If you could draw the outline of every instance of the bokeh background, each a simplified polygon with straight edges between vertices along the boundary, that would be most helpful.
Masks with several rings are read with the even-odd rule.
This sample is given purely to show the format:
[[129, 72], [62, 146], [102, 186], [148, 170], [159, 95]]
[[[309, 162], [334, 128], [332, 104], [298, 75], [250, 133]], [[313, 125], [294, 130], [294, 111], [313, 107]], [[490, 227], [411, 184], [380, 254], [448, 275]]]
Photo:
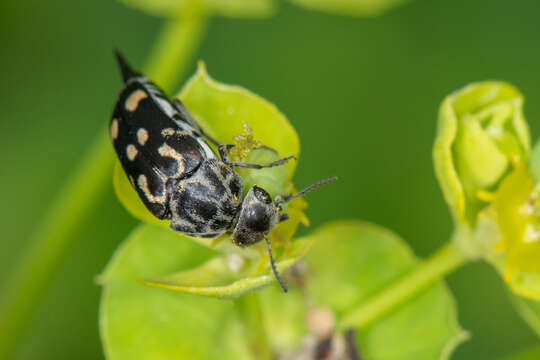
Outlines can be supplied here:
[[[295, 180], [298, 188], [334, 173], [341, 178], [338, 184], [309, 195], [309, 214], [313, 227], [334, 219], [358, 218], [384, 225], [402, 235], [421, 258], [430, 254], [445, 242], [451, 233], [451, 221], [432, 169], [431, 148], [434, 138], [438, 106], [445, 95], [475, 80], [502, 79], [517, 85], [526, 96], [525, 111], [534, 140], [540, 132], [540, 65], [540, 4], [535, 0], [416, 0], [374, 18], [353, 18], [310, 11], [281, 2], [278, 15], [264, 20], [213, 18], [196, 57], [205, 60], [210, 74], [220, 81], [242, 85], [276, 103], [296, 128], [301, 140], [302, 152]], [[76, 1], [62, 0], [38, 1], [1, 0], [0, 5], [0, 160], [0, 285], [25, 249], [29, 236], [98, 132], [103, 131], [121, 84], [112, 53], [113, 47], [120, 47], [133, 64], [143, 65], [162, 22], [110, 0]], [[109, 186], [106, 198], [86, 219], [57, 276], [43, 298], [15, 359], [103, 359], [97, 324], [100, 289], [94, 281], [118, 245], [136, 223], [121, 206]], [[453, 359], [495, 359], [539, 342], [511, 306], [500, 278], [487, 265], [476, 263], [465, 266], [447, 278], [459, 306], [459, 321], [473, 336], [456, 350]]]

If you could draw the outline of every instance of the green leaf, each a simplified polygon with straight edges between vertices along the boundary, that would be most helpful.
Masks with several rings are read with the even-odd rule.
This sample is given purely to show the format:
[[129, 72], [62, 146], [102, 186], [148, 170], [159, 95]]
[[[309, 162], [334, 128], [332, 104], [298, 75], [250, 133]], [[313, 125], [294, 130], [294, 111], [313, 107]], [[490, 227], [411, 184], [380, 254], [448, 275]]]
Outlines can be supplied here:
[[200, 8], [208, 13], [230, 17], [253, 18], [259, 18], [271, 16], [276, 12], [275, 0], [119, 0], [124, 4], [150, 14], [157, 16], [172, 17], [170, 16], [180, 15], [194, 7]]
[[[257, 264], [235, 254], [228, 256], [223, 256], [214, 258], [195, 268], [156, 278], [145, 278], [142, 282], [146, 285], [183, 293], [222, 298], [235, 298], [246, 293], [259, 289], [275, 282], [275, 278], [270, 268], [268, 258], [262, 254]], [[283, 257], [276, 265], [279, 272], [283, 272], [303, 257], [315, 241], [314, 237], [307, 236], [293, 241]]]
[[[143, 283], [149, 286], [161, 288], [173, 291], [205, 296], [221, 298], [235, 298], [246, 293], [259, 289], [275, 281], [273, 274], [267, 274], [256, 276], [246, 276], [244, 273], [238, 274], [231, 270], [226, 259], [221, 257], [211, 260], [207, 263], [194, 269], [153, 280], [144, 280]], [[294, 262], [292, 259], [276, 264], [278, 271], [282, 271], [291, 266]]]
[[139, 280], [148, 277], [155, 277], [183, 269], [191, 268], [212, 257], [217, 253], [182, 238], [171, 231], [158, 226], [142, 225], [133, 232], [117, 251], [100, 279], [104, 286], [100, 311], [100, 330], [106, 356], [108, 360], [159, 359], [252, 359], [248, 346], [243, 339], [243, 329], [235, 311], [232, 302], [177, 293], [148, 287], [141, 284]]
[[[159, 226], [145, 224], [138, 227], [118, 249], [99, 279], [104, 288], [102, 296], [100, 314], [100, 330], [106, 356], [108, 360], [137, 359], [250, 359], [259, 357], [251, 355], [253, 343], [248, 344], [246, 333], [245, 315], [228, 300], [197, 296], [142, 285], [142, 280], [152, 278], [166, 278], [166, 274], [177, 272], [176, 279], [190, 285], [229, 283], [237, 278], [239, 273], [257, 267], [248, 261], [244, 266], [231, 264], [231, 257], [216, 257], [219, 253], [201, 246]], [[294, 288], [285, 296], [276, 285], [259, 294], [263, 319], [261, 326], [265, 329], [273, 350], [284, 351], [297, 347], [305, 331], [303, 317], [305, 313], [305, 300], [302, 294]], [[315, 238], [306, 237], [295, 241], [287, 255], [300, 257], [308, 250]], [[257, 271], [265, 272], [268, 283], [275, 282], [267, 267]]]
[[[306, 258], [310, 269], [313, 269], [313, 279], [308, 280], [308, 288], [317, 307], [330, 307], [335, 311], [339, 319], [412, 270], [418, 262], [403, 240], [389, 231], [374, 225], [357, 222], [339, 222], [328, 225], [317, 231], [315, 235], [318, 239]], [[357, 331], [357, 344], [364, 358], [381, 360], [390, 359], [447, 359], [454, 348], [468, 336], [458, 324], [455, 304], [451, 294], [442, 281], [424, 290], [389, 313]]]
[[[244, 193], [247, 193], [248, 190], [255, 185], [257, 185], [263, 188], [273, 197], [286, 192], [285, 183], [286, 185], [287, 169], [283, 166], [260, 169], [255, 169], [239, 168], [235, 169], [243, 179], [244, 183]], [[265, 149], [254, 149], [245, 161], [250, 163], [263, 164], [279, 160], [279, 156], [273, 152]]]
[[[292, 155], [299, 156], [299, 142], [296, 132], [287, 119], [274, 105], [261, 97], [239, 86], [228, 85], [217, 82], [208, 75], [204, 63], [200, 62], [197, 73], [190, 79], [181, 92], [179, 96], [204, 130], [222, 143], [233, 143], [234, 137], [244, 131], [244, 122], [252, 129], [255, 139], [276, 150], [280, 157]], [[290, 161], [284, 166], [287, 170], [287, 179], [291, 179], [296, 165], [296, 161]]]
[[305, 294], [289, 282], [289, 292], [285, 295], [279, 287], [275, 286], [270, 287], [259, 293], [261, 304], [263, 311], [263, 324], [269, 339], [271, 347], [276, 352], [281, 354], [288, 353], [298, 348], [303, 338], [307, 332], [306, 321], [307, 307]]
[[[299, 156], [299, 142], [296, 132], [286, 118], [273, 104], [241, 87], [222, 84], [210, 78], [203, 64], [200, 63], [197, 73], [191, 78], [182, 91], [180, 97], [190, 112], [194, 116], [205, 131], [222, 143], [234, 143], [234, 137], [244, 132], [244, 124], [248, 125], [253, 131], [255, 139], [265, 145], [278, 151], [279, 155], [267, 149], [254, 149], [245, 161], [257, 163], [267, 163], [289, 155]], [[237, 169], [244, 180], [244, 192], [256, 184], [266, 189], [273, 196], [292, 191], [291, 181], [296, 165], [296, 160], [291, 160], [285, 166], [263, 169]], [[165, 226], [169, 226], [169, 221], [161, 221], [157, 219], [147, 210], [122, 169], [118, 162], [115, 168], [113, 181], [116, 194], [121, 202], [132, 215], [146, 222]], [[288, 224], [298, 224], [300, 218], [304, 219], [303, 212], [293, 211], [290, 218], [296, 217]], [[297, 201], [297, 210], [305, 207]]]
[[364, 17], [367, 16], [375, 16], [383, 13], [408, 1], [409, 0], [289, 0], [294, 4], [311, 9], [321, 11], [343, 15]]
[[140, 224], [117, 249], [109, 263], [99, 279], [100, 283], [107, 284], [117, 281], [139, 281], [145, 278], [161, 276], [174, 272], [194, 267], [220, 254], [219, 252], [186, 240], [186, 237], [168, 229], [158, 226], [147, 224]]
[[537, 335], [540, 336], [540, 301], [528, 299], [511, 293], [509, 293], [513, 304], [520, 315]]
[[502, 358], [502, 360], [536, 360], [540, 359], [540, 344], [535, 346], [527, 349], [519, 352], [520, 353], [515, 354]]

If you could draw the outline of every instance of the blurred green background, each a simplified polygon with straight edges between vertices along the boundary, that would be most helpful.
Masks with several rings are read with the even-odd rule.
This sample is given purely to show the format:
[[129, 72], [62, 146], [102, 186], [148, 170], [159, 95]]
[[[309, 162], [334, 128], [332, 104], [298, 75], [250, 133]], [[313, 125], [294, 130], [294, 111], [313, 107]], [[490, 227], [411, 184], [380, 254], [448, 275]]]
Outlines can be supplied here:
[[[433, 172], [431, 156], [438, 106], [444, 96], [472, 81], [492, 79], [506, 80], [519, 87], [526, 97], [525, 111], [534, 140], [539, 133], [540, 103], [539, 71], [540, 5], [534, 0], [511, 2], [504, 0], [416, 0], [373, 19], [350, 18], [309, 11], [282, 2], [277, 16], [263, 20], [212, 18], [197, 57], [206, 61], [210, 74], [220, 81], [242, 85], [277, 104], [296, 128], [301, 139], [302, 153], [295, 179], [298, 188], [334, 173], [341, 178], [338, 184], [308, 195], [313, 228], [332, 219], [358, 218], [384, 225], [402, 235], [420, 257], [429, 255], [446, 241], [453, 227]], [[4, 0], [0, 1], [0, 86], [2, 168], [0, 175], [2, 202], [0, 209], [0, 283], [7, 277], [25, 247], [33, 226], [41, 218], [97, 133], [104, 130], [121, 84], [111, 50], [118, 46], [138, 68], [143, 65], [162, 22], [109, 0], [80, 1], [54, 0], [45, 2]], [[122, 209], [110, 187], [105, 201], [93, 211], [40, 306], [15, 359], [102, 359], [97, 323], [100, 289], [94, 281], [119, 243], [137, 222]], [[448, 282], [458, 301], [460, 322], [473, 336], [456, 350], [453, 359], [494, 359], [539, 342], [512, 308], [500, 279], [488, 266], [478, 263], [468, 265], [449, 277]]]

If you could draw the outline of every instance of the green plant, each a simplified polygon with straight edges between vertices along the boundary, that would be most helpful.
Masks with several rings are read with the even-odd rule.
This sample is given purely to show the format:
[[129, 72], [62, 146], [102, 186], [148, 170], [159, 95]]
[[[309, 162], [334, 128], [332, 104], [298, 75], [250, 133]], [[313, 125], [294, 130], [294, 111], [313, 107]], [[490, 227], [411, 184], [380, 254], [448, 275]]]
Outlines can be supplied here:
[[[293, 239], [296, 226], [305, 219], [301, 200], [291, 206], [292, 221], [275, 230], [271, 239], [277, 244], [279, 266], [283, 271], [302, 257], [309, 268], [308, 275], [289, 280], [308, 283], [285, 296], [272, 287], [257, 292], [272, 282], [264, 257], [257, 251], [240, 251], [223, 240], [217, 246], [199, 239], [182, 239], [156, 222], [140, 204], [116, 166], [115, 185], [118, 196], [129, 211], [143, 221], [119, 249], [100, 280], [104, 287], [101, 323], [105, 351], [110, 358], [182, 358], [270, 358], [274, 354], [292, 354], [299, 350], [302, 339], [320, 336], [316, 327], [303, 321], [324, 307], [336, 318], [336, 334], [353, 327], [357, 330], [356, 344], [368, 358], [445, 358], [466, 335], [457, 324], [454, 301], [440, 279], [462, 264], [475, 259], [485, 259], [504, 275], [513, 292], [534, 299], [538, 298], [535, 242], [530, 241], [536, 229], [534, 186], [538, 170], [536, 150], [531, 155], [526, 125], [521, 114], [521, 95], [510, 86], [500, 83], [483, 83], [473, 85], [449, 97], [441, 108], [439, 132], [434, 151], [437, 174], [455, 220], [456, 230], [450, 243], [426, 261], [417, 261], [399, 237], [379, 227], [354, 221], [329, 224], [305, 237]], [[226, 141], [243, 131], [242, 123], [246, 122], [253, 128], [256, 139], [286, 154], [299, 152], [297, 137], [285, 118], [270, 104], [245, 90], [216, 83], [202, 67], [179, 95], [208, 132]], [[47, 219], [38, 234], [39, 245], [22, 267], [22, 275], [14, 281], [15, 297], [16, 311], [7, 313], [6, 329], [15, 328], [38, 290], [24, 283], [28, 273], [37, 273], [45, 279], [49, 275], [53, 260], [65, 247], [67, 235], [75, 229], [82, 213], [95, 201], [95, 195], [115, 164], [108, 141], [101, 137], [80, 174], [94, 173], [93, 177], [78, 176], [55, 212], [60, 218]], [[217, 1], [161, 1], [157, 7], [143, 1], [131, 1], [157, 14], [179, 14], [171, 17], [147, 67], [149, 76], [168, 89], [186, 64], [210, 13], [263, 15], [272, 12], [271, 1], [235, 1], [228, 7]], [[291, 188], [294, 168], [290, 165], [284, 173], [281, 168], [263, 172], [245, 171], [242, 175], [248, 183], [266, 183], [274, 194]], [[515, 297], [517, 308], [537, 332], [539, 307], [536, 301]], [[271, 154], [253, 151], [251, 160], [264, 162]], [[69, 196], [84, 186], [89, 190], [75, 199]], [[82, 204], [78, 212], [69, 211], [75, 204]], [[287, 137], [282, 136], [283, 128], [290, 132]], [[222, 117], [234, 109], [234, 116]], [[71, 212], [71, 219], [61, 217]], [[244, 11], [246, 4], [254, 7]]]
[[[441, 106], [438, 132], [433, 151], [436, 172], [455, 221], [455, 231], [449, 243], [426, 261], [417, 261], [399, 237], [380, 227], [355, 221], [329, 223], [308, 236], [294, 238], [295, 229], [303, 219], [304, 202], [293, 202], [289, 208], [292, 220], [277, 227], [270, 235], [276, 249], [278, 268], [283, 271], [300, 262], [308, 268], [305, 274], [289, 277], [289, 281], [301, 283], [285, 296], [275, 286], [259, 291], [274, 282], [262, 247], [257, 246], [242, 250], [232, 246], [227, 236], [217, 242], [178, 235], [167, 229], [167, 222], [157, 223], [143, 206], [121, 170], [115, 171], [115, 188], [127, 209], [144, 222], [123, 243], [100, 278], [104, 288], [101, 311], [101, 330], [106, 356], [111, 359], [152, 358], [156, 357], [206, 359], [218, 357], [254, 359], [295, 356], [302, 352], [302, 342], [332, 336], [339, 340], [347, 329], [356, 329], [355, 345], [370, 359], [425, 359], [448, 358], [455, 347], [469, 335], [458, 325], [454, 301], [441, 279], [464, 263], [482, 258], [502, 272], [512, 292], [535, 300], [539, 298], [536, 277], [539, 269], [534, 261], [539, 249], [534, 242], [538, 220], [534, 176], [537, 158], [531, 157], [527, 127], [521, 111], [522, 97], [516, 89], [505, 83], [488, 82], [473, 84], [449, 96]], [[297, 136], [285, 118], [273, 105], [244, 89], [219, 83], [210, 77], [202, 63], [198, 71], [178, 95], [207, 132], [222, 142], [231, 142], [247, 122], [261, 142], [279, 150], [280, 156], [299, 153]], [[271, 188], [273, 196], [293, 187], [291, 181], [294, 163], [286, 167], [242, 172], [248, 187], [255, 183]], [[322, 313], [327, 314], [331, 325], [321, 331], [316, 321], [304, 321]], [[270, 154], [263, 150], [250, 152], [250, 161], [271, 161]], [[535, 304], [516, 299], [523, 313]]]

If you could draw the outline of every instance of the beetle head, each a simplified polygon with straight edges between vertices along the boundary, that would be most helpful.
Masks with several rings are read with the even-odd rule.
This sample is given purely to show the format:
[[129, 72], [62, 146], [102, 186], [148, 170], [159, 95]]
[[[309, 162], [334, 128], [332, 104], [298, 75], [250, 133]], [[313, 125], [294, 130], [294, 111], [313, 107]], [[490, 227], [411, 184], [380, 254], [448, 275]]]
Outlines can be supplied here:
[[255, 185], [248, 192], [243, 201], [241, 209], [235, 226], [232, 235], [232, 239], [235, 244], [241, 246], [248, 246], [265, 239], [268, 247], [268, 253], [272, 270], [283, 291], [287, 293], [287, 288], [280, 277], [275, 263], [273, 258], [271, 245], [268, 234], [273, 227], [278, 223], [288, 219], [287, 214], [283, 213], [281, 205], [286, 203], [322, 185], [336, 180], [336, 177], [331, 177], [311, 185], [293, 195], [285, 195], [277, 196], [275, 200], [263, 189]]
[[302, 196], [306, 193], [320, 186], [337, 180], [337, 177], [333, 177], [317, 182], [309, 186], [293, 195], [278, 195], [274, 201], [271, 196], [263, 189], [255, 185], [248, 192], [243, 201], [241, 209], [235, 226], [232, 235], [233, 242], [237, 245], [242, 246], [248, 246], [257, 243], [263, 239], [277, 223], [284, 221], [288, 219], [288, 215], [282, 212], [282, 205], [287, 203], [296, 198]]
[[232, 236], [234, 243], [240, 246], [248, 246], [258, 242], [263, 239], [277, 222], [279, 215], [278, 207], [272, 200], [271, 196], [263, 189], [255, 185], [248, 192], [243, 201], [238, 220], [234, 229]]

